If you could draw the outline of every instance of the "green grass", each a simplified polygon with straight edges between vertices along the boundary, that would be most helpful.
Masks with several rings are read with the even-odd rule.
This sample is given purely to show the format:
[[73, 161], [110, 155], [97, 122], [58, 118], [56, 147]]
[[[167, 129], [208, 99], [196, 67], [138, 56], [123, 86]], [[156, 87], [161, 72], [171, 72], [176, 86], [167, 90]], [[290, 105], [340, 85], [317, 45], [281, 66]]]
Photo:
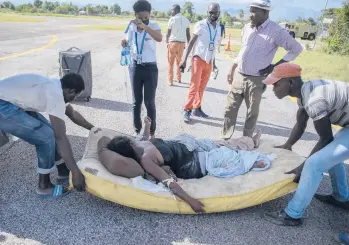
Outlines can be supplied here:
[[[305, 51], [293, 62], [301, 66], [303, 70], [302, 72], [304, 80], [323, 79], [330, 79], [344, 81], [349, 82], [349, 57], [332, 54], [327, 54], [323, 52], [319, 51]], [[276, 55], [275, 60], [276, 61], [280, 60], [286, 52], [283, 50], [279, 50]]]
[[[349, 56], [342, 56], [334, 54], [329, 54], [319, 51], [308, 51], [304, 50], [302, 54], [295, 60], [291, 62], [298, 64], [303, 68], [302, 74], [303, 80], [326, 79], [330, 79], [344, 81], [349, 82]], [[282, 49], [279, 49], [276, 54], [274, 61], [275, 62], [279, 61], [286, 53], [286, 51]], [[241, 47], [240, 45], [232, 45], [231, 48], [233, 52], [237, 55]]]
[[230, 35], [232, 39], [237, 39], [241, 40], [241, 29], [227, 28], [226, 29], [226, 38], [230, 37], [228, 36]]
[[[115, 31], [125, 31], [126, 27], [127, 29], [127, 24], [119, 24], [115, 23], [117, 24], [112, 24], [94, 25], [90, 25], [77, 27], [81, 30], [96, 30]], [[160, 25], [162, 33], [166, 33], [167, 29], [167, 23], [161, 22], [156, 22]]]
[[0, 14], [0, 22], [44, 22], [47, 20], [43, 19], [35, 18], [24, 16], [13, 15], [5, 14]]

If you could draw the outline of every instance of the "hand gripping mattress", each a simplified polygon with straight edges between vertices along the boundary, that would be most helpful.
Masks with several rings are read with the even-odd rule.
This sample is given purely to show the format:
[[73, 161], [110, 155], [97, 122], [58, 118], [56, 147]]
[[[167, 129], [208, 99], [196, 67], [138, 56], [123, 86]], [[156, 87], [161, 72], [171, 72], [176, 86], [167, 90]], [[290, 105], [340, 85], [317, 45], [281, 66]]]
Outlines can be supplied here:
[[[206, 212], [211, 213], [237, 210], [261, 204], [283, 196], [295, 190], [297, 185], [292, 182], [294, 175], [284, 175], [284, 173], [303, 163], [304, 158], [293, 152], [273, 148], [273, 142], [262, 141], [258, 151], [266, 154], [275, 153], [277, 158], [273, 161], [270, 169], [263, 172], [256, 172], [252, 171], [244, 175], [225, 179], [208, 176], [201, 179], [183, 180], [178, 181], [181, 187], [191, 196], [199, 199], [204, 203]], [[155, 193], [146, 191], [135, 187], [130, 179], [125, 178], [113, 175], [102, 165], [98, 158], [97, 147], [98, 140], [103, 136], [111, 138], [122, 134], [118, 132], [107, 129], [97, 130], [93, 129], [90, 133], [85, 151], [82, 160], [78, 162], [78, 166], [81, 170], [85, 177], [88, 192], [103, 199], [126, 206], [138, 209], [156, 212], [187, 214], [192, 214], [194, 213], [188, 205], [170, 192], [159, 192]], [[121, 160], [125, 161], [127, 159], [120, 156]]]

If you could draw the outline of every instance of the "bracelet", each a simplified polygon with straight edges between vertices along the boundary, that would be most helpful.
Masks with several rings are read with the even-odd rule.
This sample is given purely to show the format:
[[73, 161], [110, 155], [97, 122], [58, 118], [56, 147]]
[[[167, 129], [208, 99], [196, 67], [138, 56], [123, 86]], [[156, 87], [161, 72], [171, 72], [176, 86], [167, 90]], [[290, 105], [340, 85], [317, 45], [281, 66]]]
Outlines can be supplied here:
[[161, 182], [169, 188], [170, 188], [170, 184], [172, 183], [176, 183], [176, 182], [172, 177], [168, 179], [166, 179], [162, 181]]

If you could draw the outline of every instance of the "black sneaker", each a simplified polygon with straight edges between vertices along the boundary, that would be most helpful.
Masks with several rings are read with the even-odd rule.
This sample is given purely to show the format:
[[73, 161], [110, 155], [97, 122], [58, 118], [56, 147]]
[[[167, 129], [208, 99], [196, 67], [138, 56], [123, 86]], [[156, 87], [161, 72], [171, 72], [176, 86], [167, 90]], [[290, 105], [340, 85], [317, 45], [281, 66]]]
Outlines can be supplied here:
[[264, 218], [270, 222], [277, 225], [284, 226], [299, 226], [303, 224], [303, 219], [294, 219], [287, 215], [285, 211], [278, 211], [276, 212], [267, 212], [264, 214]]
[[191, 112], [190, 110], [186, 110], [184, 114], [184, 122], [189, 123], [190, 122]]
[[193, 114], [193, 116], [205, 118], [209, 118], [209, 116], [205, 113], [202, 111], [201, 107], [197, 109], [194, 109]]
[[325, 195], [315, 194], [314, 197], [320, 201], [321, 201], [328, 204], [338, 207], [343, 208], [341, 209], [349, 210], [349, 201], [345, 202], [341, 202], [337, 200], [331, 195]]

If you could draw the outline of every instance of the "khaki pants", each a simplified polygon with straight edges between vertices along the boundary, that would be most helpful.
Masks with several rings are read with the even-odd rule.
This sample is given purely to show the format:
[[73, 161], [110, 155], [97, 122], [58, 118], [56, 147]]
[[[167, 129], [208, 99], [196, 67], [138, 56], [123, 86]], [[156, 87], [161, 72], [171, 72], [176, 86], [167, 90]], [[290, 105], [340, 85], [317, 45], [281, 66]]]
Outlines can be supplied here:
[[173, 83], [174, 73], [174, 65], [176, 61], [176, 79], [179, 83], [181, 80], [181, 72], [179, 68], [180, 63], [181, 63], [184, 50], [185, 46], [185, 43], [175, 42], [170, 42], [168, 45], [168, 83], [171, 84]]
[[245, 136], [252, 137], [255, 129], [258, 118], [259, 112], [259, 108], [262, 96], [262, 95], [266, 89], [266, 85], [262, 83], [264, 77], [245, 76], [236, 71], [234, 75], [232, 86], [227, 98], [227, 102], [224, 119], [224, 124], [221, 137], [224, 139], [230, 139], [234, 132], [236, 124], [239, 109], [244, 99], [247, 107], [247, 112], [245, 122], [243, 134]]

